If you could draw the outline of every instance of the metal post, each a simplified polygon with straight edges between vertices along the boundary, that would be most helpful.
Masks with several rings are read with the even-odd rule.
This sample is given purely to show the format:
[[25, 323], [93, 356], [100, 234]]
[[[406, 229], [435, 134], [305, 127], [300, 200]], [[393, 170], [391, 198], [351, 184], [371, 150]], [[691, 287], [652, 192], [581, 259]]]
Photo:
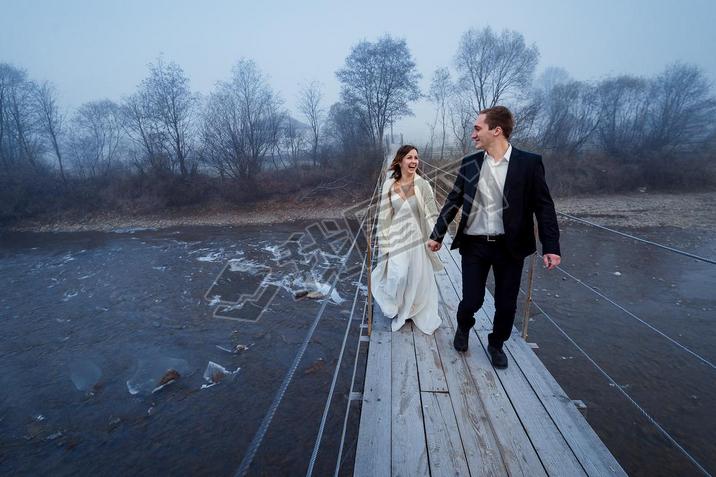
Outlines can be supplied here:
[[368, 324], [368, 336], [370, 336], [372, 332], [372, 321], [373, 317], [372, 300], [371, 275], [372, 255], [372, 223], [370, 211], [373, 209], [369, 206], [367, 213], [369, 215], [366, 219], [368, 227], [367, 256], [367, 281], [368, 293], [367, 302]]
[[[537, 252], [532, 254], [530, 261], [530, 266], [528, 274], [527, 293], [525, 305], [523, 321], [522, 328], [522, 338], [527, 341], [528, 334], [528, 330], [530, 310], [532, 299], [533, 278]], [[537, 237], [537, 227], [535, 224], [534, 231], [535, 237]]]
[[528, 327], [529, 321], [530, 307], [532, 300], [532, 292], [533, 274], [535, 265], [535, 261], [537, 253], [535, 252], [531, 257], [529, 270], [528, 277], [528, 287], [524, 313], [523, 323], [522, 330], [522, 338], [526, 340], [528, 336]]

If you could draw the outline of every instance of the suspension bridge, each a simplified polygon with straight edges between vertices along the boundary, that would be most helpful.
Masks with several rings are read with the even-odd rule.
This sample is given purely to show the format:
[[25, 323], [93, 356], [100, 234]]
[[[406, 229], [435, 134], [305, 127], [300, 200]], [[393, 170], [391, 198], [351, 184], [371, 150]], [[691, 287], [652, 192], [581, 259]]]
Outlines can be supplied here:
[[[367, 299], [359, 306], [359, 296], [375, 264], [374, 249], [379, 194], [385, 174], [380, 175], [359, 226], [367, 238], [367, 247], [337, 363], [306, 473], [314, 476], [342, 362], [349, 347], [348, 337], [352, 321], [359, 319], [361, 332], [356, 343], [349, 396], [343, 411], [343, 426], [333, 475], [347, 475], [346, 468], [357, 476], [519, 475], [530, 476], [614, 476], [627, 474], [581, 413], [582, 403], [571, 399], [533, 351], [533, 346], [526, 341], [529, 309], [532, 305], [671, 445], [703, 475], [711, 476], [707, 466], [660, 423], [537, 303], [531, 300], [532, 270], [522, 292], [527, 298], [522, 331], [514, 330], [504, 349], [511, 363], [507, 369], [495, 371], [487, 354], [487, 334], [491, 331], [495, 300], [487, 290], [484, 305], [477, 313], [468, 351], [460, 354], [453, 347], [456, 309], [462, 295], [461, 262], [458, 250], [450, 251], [452, 239], [448, 232], [438, 255], [445, 268], [435, 275], [439, 291], [439, 312], [443, 323], [431, 337], [422, 333], [409, 321], [400, 331], [390, 332], [390, 322], [372, 302], [369, 282]], [[245, 475], [324, 312], [324, 301], [235, 475]], [[642, 318], [585, 281], [558, 266], [559, 272], [645, 327], [711, 371], [716, 367], [708, 358]], [[558, 212], [561, 216], [709, 265], [716, 261]], [[425, 176], [431, 181], [440, 205], [457, 171], [420, 161], [431, 169]], [[346, 442], [350, 413], [360, 412], [355, 456]], [[358, 383], [360, 349], [367, 347], [364, 382]], [[331, 287], [339, 281], [349, 255], [357, 246], [358, 232]], [[534, 256], [529, 268], [534, 269]], [[353, 465], [345, 465], [348, 457]]]

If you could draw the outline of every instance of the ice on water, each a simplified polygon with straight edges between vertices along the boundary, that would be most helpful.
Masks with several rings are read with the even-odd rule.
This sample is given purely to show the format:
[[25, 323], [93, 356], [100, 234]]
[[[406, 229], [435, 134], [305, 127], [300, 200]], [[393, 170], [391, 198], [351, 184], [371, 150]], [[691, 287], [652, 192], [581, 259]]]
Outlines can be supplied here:
[[96, 383], [97, 384], [102, 376], [102, 371], [95, 363], [88, 359], [78, 359], [70, 362], [69, 366], [70, 378], [78, 391], [90, 391]]
[[160, 379], [171, 369], [177, 371], [181, 376], [188, 374], [190, 367], [186, 360], [178, 358], [166, 357], [161, 357], [157, 358], [139, 358], [136, 370], [131, 377], [126, 382], [127, 388], [130, 394], [134, 395], [141, 394], [149, 394], [158, 387]]

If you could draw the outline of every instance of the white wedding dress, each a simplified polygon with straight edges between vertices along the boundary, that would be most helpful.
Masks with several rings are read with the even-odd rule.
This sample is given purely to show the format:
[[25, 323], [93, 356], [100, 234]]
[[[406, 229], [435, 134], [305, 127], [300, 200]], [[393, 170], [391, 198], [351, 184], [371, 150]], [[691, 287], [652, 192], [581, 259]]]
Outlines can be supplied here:
[[412, 319], [414, 323], [423, 333], [431, 335], [441, 325], [441, 319], [438, 314], [438, 290], [429, 253], [434, 253], [429, 250], [421, 232], [419, 221], [420, 213], [415, 193], [405, 200], [394, 192], [389, 195], [393, 216], [387, 234], [389, 238], [388, 242], [387, 259], [381, 259], [371, 274], [371, 286], [373, 295], [385, 316], [392, 319], [391, 326], [392, 331], [398, 331], [408, 319]]

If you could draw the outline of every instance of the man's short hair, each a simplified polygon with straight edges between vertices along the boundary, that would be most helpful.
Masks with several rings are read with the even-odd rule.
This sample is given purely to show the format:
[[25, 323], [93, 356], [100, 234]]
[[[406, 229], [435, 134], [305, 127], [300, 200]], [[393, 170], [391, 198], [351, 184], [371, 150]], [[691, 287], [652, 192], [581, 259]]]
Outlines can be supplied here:
[[503, 106], [494, 106], [496, 107], [487, 108], [480, 111], [480, 114], [486, 114], [485, 121], [489, 129], [491, 130], [499, 126], [501, 128], [506, 139], [508, 140], [514, 128], [514, 118], [509, 109]]

